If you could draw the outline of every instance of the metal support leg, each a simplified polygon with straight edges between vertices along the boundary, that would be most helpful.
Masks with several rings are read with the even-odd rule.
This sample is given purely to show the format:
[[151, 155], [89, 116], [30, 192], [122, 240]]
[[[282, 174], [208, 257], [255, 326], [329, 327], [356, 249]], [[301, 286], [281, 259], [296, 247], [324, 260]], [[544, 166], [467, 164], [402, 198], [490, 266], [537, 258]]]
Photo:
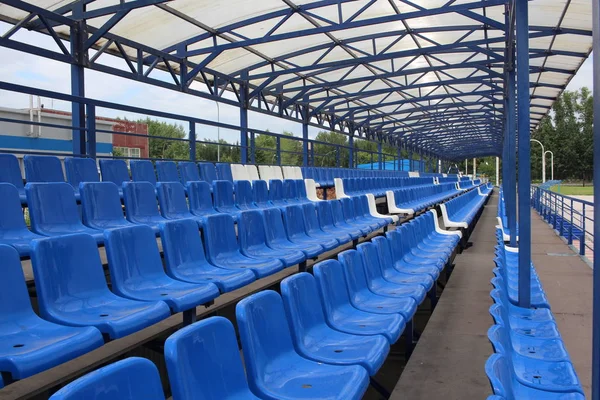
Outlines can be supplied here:
[[405, 337], [406, 355], [406, 356], [407, 361], [410, 357], [413, 351], [414, 347], [414, 326], [413, 319], [411, 319], [411, 320], [407, 322], [404, 332]]
[[299, 263], [299, 267], [298, 268], [299, 272], [306, 272], [307, 270], [307, 262], [305, 261], [303, 261]]
[[186, 326], [190, 325], [195, 322], [196, 322], [196, 309], [194, 306], [194, 308], [186, 310], [183, 313], [183, 325]]

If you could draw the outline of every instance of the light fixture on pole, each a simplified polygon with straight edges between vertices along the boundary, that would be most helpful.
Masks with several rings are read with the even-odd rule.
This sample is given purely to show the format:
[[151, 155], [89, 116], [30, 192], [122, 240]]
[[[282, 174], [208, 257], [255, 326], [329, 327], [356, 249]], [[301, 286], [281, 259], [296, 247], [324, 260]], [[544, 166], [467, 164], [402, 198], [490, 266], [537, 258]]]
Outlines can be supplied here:
[[545, 156], [545, 150], [543, 145], [539, 140], [535, 139], [531, 139], [529, 140], [540, 144], [542, 148], [542, 183], [545, 183], [546, 181], [546, 175]]
[[545, 158], [546, 153], [550, 153], [551, 157], [551, 180], [554, 180], [554, 169], [553, 156], [553, 152], [549, 150], [546, 150], [544, 154], [544, 160]]

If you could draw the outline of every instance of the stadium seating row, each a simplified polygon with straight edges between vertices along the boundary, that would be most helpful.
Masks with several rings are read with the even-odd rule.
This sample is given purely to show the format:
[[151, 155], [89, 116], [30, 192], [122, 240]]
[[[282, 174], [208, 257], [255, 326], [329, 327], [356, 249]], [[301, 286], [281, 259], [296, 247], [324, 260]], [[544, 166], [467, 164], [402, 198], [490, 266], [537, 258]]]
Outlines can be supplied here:
[[435, 183], [435, 178], [427, 178], [390, 177], [386, 178], [336, 178], [334, 179], [337, 196], [353, 196], [371, 193], [376, 197], [381, 197], [385, 196], [387, 190], [393, 190], [398, 188], [430, 185]]
[[[233, 183], [236, 180], [265, 180], [268, 186], [270, 180], [299, 179], [313, 179], [317, 186], [333, 186], [334, 177], [398, 177], [403, 171], [377, 171], [336, 168], [327, 168], [280, 166], [228, 164], [230, 163], [190, 162], [157, 161], [153, 164], [150, 160], [131, 160], [129, 164], [130, 172], [125, 160], [113, 159], [104, 159], [99, 161], [102, 180], [112, 182], [121, 188], [122, 182], [135, 181], [145, 181], [154, 184], [158, 182], [180, 182], [184, 185], [191, 181], [207, 181], [212, 191], [212, 181], [225, 180]], [[26, 182], [65, 182], [65, 175], [59, 158], [53, 156], [27, 155], [23, 158]], [[87, 158], [65, 157], [64, 164], [66, 175], [66, 182], [72, 185], [78, 198], [79, 182], [98, 182], [100, 179], [95, 161]], [[12, 183], [19, 191], [22, 204], [26, 204], [23, 179], [17, 158], [11, 154], [0, 154], [0, 182]]]
[[487, 194], [482, 194], [478, 187], [477, 189], [468, 191], [440, 205], [440, 207], [445, 227], [462, 228], [472, 230], [474, 224], [473, 223], [478, 216], [487, 200], [492, 190], [486, 191]]
[[[506, 209], [503, 190], [501, 186], [499, 192], [498, 212], [497, 219], [498, 223], [497, 228], [499, 228], [502, 233], [503, 241], [508, 242], [510, 241], [510, 234], [511, 234], [508, 223], [508, 217], [506, 213]], [[518, 242], [518, 225], [517, 227], [516, 239]]]
[[[431, 290], [460, 237], [460, 233], [435, 230], [437, 217], [433, 211], [393, 231], [339, 254], [338, 260], [328, 260], [315, 265], [312, 274], [298, 273], [281, 281], [281, 295], [269, 289], [250, 296], [237, 304], [236, 316], [244, 357], [245, 373], [232, 323], [221, 317], [212, 317], [183, 328], [166, 339], [164, 349], [171, 391], [175, 400], [189, 400], [198, 398], [239, 399], [298, 399], [303, 398], [360, 399], [367, 389], [370, 377], [375, 375], [389, 353], [390, 345], [396, 342], [402, 334], [412, 343], [412, 320], [417, 307]], [[158, 371], [151, 361], [139, 358], [130, 358], [93, 372], [58, 391], [50, 400], [99, 399], [109, 389], [113, 400], [119, 400], [125, 395], [135, 394], [136, 398], [164, 399]]]
[[495, 304], [490, 307], [490, 313], [494, 320], [494, 325], [488, 330], [488, 337], [495, 351], [486, 363], [486, 371], [495, 396], [490, 398], [511, 400], [520, 399], [584, 399], [583, 390], [561, 337], [540, 281], [533, 265], [531, 265], [531, 308], [523, 308], [518, 305], [518, 249], [504, 245], [502, 230], [497, 229], [496, 233], [497, 239], [494, 275], [491, 296]]
[[395, 214], [401, 214], [412, 215], [436, 204], [441, 203], [461, 193], [456, 189], [456, 185], [452, 183], [443, 183], [437, 185], [431, 184], [418, 187], [410, 187], [386, 191], [386, 198], [389, 212]]

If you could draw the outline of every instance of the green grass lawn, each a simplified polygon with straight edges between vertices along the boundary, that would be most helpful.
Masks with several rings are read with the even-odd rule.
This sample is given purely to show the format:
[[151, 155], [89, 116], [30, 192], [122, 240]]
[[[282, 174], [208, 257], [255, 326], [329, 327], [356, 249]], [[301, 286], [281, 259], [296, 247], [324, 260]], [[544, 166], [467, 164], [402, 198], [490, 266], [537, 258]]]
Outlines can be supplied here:
[[593, 195], [593, 186], [577, 186], [559, 185], [551, 186], [551, 190], [565, 195]]

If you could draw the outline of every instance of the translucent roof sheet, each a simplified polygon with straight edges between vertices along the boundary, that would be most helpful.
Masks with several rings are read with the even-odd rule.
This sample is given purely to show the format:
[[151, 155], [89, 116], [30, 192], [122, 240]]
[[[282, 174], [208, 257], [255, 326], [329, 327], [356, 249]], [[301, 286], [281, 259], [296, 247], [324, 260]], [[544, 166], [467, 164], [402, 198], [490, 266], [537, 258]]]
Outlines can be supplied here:
[[[96, 37], [92, 47], [106, 53], [129, 58], [134, 64], [142, 53], [145, 69], [160, 69], [224, 90], [238, 92], [242, 84], [248, 84], [250, 96], [249, 107], [289, 116], [300, 106], [308, 106], [310, 122], [370, 138], [380, 137], [394, 144], [405, 142], [438, 155], [460, 157], [500, 153], [502, 138], [506, 30], [505, 17], [508, 1], [498, 0], [302, 0], [179, 0], [175, 1], [157, 0], [132, 1], [108, 0], [85, 0], [88, 26], [93, 30], [105, 28], [107, 33]], [[531, 125], [534, 129], [588, 55], [592, 44], [591, 2], [587, 0], [535, 0], [529, 2], [532, 112]], [[35, 6], [72, 18], [73, 1], [35, 0]], [[26, 18], [30, 12], [0, 4], [0, 19], [15, 23]], [[65, 38], [71, 33], [66, 23], [53, 28]], [[45, 31], [39, 22], [33, 19], [29, 26]], [[168, 63], [155, 54], [170, 56]], [[90, 64], [102, 63], [100, 55]]]

